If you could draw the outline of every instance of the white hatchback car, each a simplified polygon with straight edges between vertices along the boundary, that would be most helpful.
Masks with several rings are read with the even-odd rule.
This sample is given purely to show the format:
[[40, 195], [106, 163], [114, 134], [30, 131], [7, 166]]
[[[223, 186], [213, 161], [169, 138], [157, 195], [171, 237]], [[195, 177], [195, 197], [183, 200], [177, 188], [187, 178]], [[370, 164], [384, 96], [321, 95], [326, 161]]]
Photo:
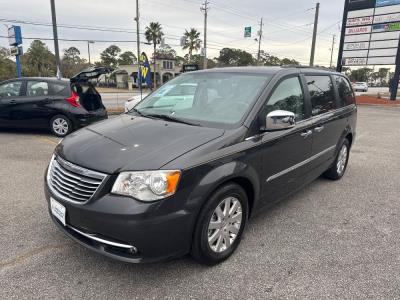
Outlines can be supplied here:
[[356, 82], [353, 87], [353, 89], [357, 92], [368, 92], [368, 84], [365, 82]]
[[137, 95], [130, 98], [125, 102], [125, 108], [124, 106], [125, 112], [126, 112], [130, 111], [133, 107], [137, 105], [140, 101], [149, 95], [149, 93], [143, 93], [141, 97], [141, 95]]

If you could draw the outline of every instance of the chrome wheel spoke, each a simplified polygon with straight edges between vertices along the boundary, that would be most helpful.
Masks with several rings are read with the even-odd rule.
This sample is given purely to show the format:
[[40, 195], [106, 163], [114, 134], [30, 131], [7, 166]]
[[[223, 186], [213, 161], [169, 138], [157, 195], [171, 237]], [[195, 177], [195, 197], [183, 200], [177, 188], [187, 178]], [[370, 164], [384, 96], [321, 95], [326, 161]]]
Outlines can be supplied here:
[[241, 227], [242, 221], [242, 207], [240, 202], [237, 198], [233, 197], [230, 197], [223, 199], [215, 209], [212, 215], [208, 225], [208, 240], [210, 248], [215, 252], [220, 253], [230, 248], [236, 239], [239, 233]]

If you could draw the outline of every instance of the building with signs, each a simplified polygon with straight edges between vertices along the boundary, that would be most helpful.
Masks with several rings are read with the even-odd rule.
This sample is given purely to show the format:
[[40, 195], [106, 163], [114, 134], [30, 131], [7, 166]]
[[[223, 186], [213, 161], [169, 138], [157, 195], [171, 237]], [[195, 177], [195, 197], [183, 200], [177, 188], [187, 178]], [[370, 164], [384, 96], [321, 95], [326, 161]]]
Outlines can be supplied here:
[[[396, 65], [395, 80], [398, 84], [398, 79], [400, 72], [399, 37], [400, 39], [400, 0], [346, 0], [343, 20], [342, 33], [338, 63], [338, 71], [341, 71], [342, 66], [392, 65]], [[392, 89], [397, 90], [397, 86]]]

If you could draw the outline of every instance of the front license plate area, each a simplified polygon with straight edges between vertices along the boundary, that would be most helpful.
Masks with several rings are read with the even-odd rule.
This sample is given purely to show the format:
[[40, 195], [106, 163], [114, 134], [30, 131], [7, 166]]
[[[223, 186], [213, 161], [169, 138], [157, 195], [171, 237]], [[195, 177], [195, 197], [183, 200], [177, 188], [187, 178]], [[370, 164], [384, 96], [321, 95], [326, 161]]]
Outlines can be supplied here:
[[58, 219], [65, 227], [66, 225], [66, 208], [61, 204], [54, 199], [52, 198], [50, 198], [50, 203], [52, 215]]

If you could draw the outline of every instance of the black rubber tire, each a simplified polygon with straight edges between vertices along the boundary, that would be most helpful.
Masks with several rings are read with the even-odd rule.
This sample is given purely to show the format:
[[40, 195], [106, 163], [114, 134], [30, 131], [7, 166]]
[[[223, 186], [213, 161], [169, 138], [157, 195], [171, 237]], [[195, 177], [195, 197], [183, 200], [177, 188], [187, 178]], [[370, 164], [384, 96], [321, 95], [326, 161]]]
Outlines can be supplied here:
[[[333, 180], [340, 180], [344, 175], [346, 171], [349, 159], [350, 151], [350, 144], [348, 140], [349, 139], [344, 139], [344, 140], [338, 149], [337, 153], [338, 152], [334, 162], [330, 168], [323, 175], [325, 178]], [[347, 146], [347, 157], [345, 167], [342, 173], [339, 174], [337, 169], [337, 165], [340, 153], [341, 150], [343, 146]]]
[[[246, 193], [242, 187], [234, 183], [229, 183], [220, 187], [212, 194], [207, 202], [202, 209], [199, 215], [193, 237], [191, 253], [192, 257], [197, 261], [202, 264], [211, 266], [220, 263], [230, 257], [234, 252], [240, 243], [242, 235], [246, 225], [248, 217], [248, 199]], [[223, 199], [230, 196], [234, 196], [239, 200], [242, 206], [242, 222], [237, 237], [230, 247], [223, 252], [219, 253], [214, 252], [210, 247], [208, 241], [208, 225], [214, 211]]]
[[[66, 136], [72, 132], [73, 128], [73, 127], [72, 123], [69, 118], [64, 115], [57, 115], [52, 118], [51, 119], [49, 125], [51, 133], [56, 136], [62, 138]], [[54, 130], [52, 125], [53, 125], [54, 120], [59, 119], [57, 118], [61, 118], [63, 119], [67, 122], [68, 126], [68, 131], [64, 134], [60, 134], [58, 133]]]

